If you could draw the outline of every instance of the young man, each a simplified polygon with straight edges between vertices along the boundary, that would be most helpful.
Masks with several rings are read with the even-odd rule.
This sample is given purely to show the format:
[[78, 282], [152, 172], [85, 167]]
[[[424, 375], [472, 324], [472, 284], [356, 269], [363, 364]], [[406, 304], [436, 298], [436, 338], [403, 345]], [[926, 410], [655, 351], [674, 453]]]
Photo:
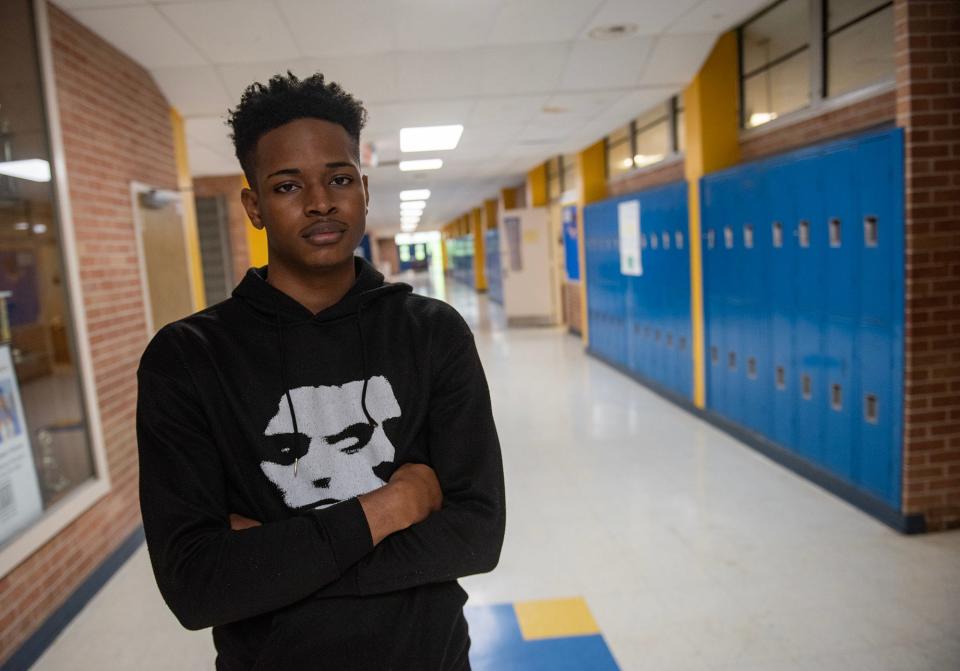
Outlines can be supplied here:
[[353, 254], [364, 232], [369, 194], [359, 160], [359, 134], [366, 118], [362, 104], [320, 74], [301, 81], [289, 74], [248, 88], [230, 118], [237, 155], [250, 184], [241, 197], [253, 226], [267, 231], [269, 266], [248, 271], [230, 299], [160, 329], [140, 359], [137, 420], [142, 518], [153, 569], [163, 598], [187, 629], [213, 628], [218, 670], [469, 670], [467, 627], [461, 610], [466, 597], [456, 578], [493, 569], [499, 558], [505, 521], [502, 463], [487, 387], [470, 329], [455, 310], [441, 302], [412, 294], [408, 285], [385, 283], [382, 275]]

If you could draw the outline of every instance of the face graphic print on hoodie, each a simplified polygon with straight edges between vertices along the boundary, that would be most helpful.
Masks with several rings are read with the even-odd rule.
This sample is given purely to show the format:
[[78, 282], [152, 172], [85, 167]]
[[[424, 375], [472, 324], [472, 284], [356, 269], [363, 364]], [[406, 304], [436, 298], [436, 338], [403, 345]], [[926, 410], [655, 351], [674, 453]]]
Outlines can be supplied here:
[[[260, 465], [264, 474], [281, 491], [286, 506], [295, 510], [322, 508], [377, 489], [387, 483], [376, 474], [377, 467], [390, 465], [394, 461], [395, 449], [383, 427], [384, 420], [399, 418], [401, 411], [390, 382], [382, 375], [368, 379], [365, 391], [363, 381], [353, 381], [340, 386], [297, 387], [280, 397], [277, 412], [270, 420], [264, 432], [265, 436], [278, 436], [284, 441], [279, 449], [282, 459], [278, 462], [263, 460]], [[299, 444], [309, 440], [304, 455], [297, 454]]]

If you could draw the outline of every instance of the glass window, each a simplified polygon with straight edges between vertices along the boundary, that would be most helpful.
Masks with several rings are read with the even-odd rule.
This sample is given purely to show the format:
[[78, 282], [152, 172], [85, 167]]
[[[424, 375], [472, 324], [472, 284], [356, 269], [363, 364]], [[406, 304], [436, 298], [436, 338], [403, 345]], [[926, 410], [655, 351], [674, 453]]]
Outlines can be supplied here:
[[893, 79], [895, 74], [893, 45], [894, 41], [894, 24], [892, 3], [863, 0], [830, 0], [828, 4], [827, 34], [825, 42], [826, 74], [826, 95], [834, 96], [877, 83]]
[[14, 0], [0, 3], [0, 23], [3, 27], [3, 38], [0, 42], [0, 548], [43, 516], [44, 512], [78, 486], [95, 476], [67, 292], [59, 222], [52, 190], [50, 156], [32, 15], [32, 3], [28, 0]]
[[562, 186], [561, 182], [562, 178], [560, 162], [559, 157], [553, 157], [547, 161], [546, 165], [547, 175], [547, 183], [548, 199], [552, 201], [558, 198], [562, 192]]
[[609, 135], [607, 139], [607, 159], [608, 177], [612, 177], [630, 171], [633, 167], [633, 155], [631, 139], [630, 125], [621, 128]]
[[677, 153], [682, 153], [685, 149], [685, 112], [682, 103], [682, 98], [679, 96], [674, 99], [676, 106], [674, 117], [675, 121], [675, 149]]
[[654, 108], [635, 120], [634, 149], [634, 166], [643, 167], [660, 161], [671, 152], [671, 145], [669, 108], [665, 104]]
[[578, 184], [576, 164], [576, 155], [572, 154], [561, 156], [562, 172], [562, 186], [564, 192], [578, 189]]
[[809, 53], [810, 5], [809, 0], [785, 0], [778, 3], [741, 28], [740, 41], [742, 67], [741, 71], [743, 100], [743, 126], [750, 127], [761, 125], [787, 113], [810, 104], [810, 57]]

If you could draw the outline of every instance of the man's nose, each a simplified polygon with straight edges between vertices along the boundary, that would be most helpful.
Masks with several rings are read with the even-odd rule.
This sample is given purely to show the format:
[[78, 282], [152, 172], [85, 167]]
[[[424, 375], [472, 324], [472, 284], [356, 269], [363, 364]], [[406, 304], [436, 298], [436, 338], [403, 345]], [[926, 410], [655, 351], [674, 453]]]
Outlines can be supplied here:
[[317, 185], [319, 186], [307, 187], [304, 206], [306, 216], [326, 216], [336, 211], [333, 199], [328, 189], [323, 185]]

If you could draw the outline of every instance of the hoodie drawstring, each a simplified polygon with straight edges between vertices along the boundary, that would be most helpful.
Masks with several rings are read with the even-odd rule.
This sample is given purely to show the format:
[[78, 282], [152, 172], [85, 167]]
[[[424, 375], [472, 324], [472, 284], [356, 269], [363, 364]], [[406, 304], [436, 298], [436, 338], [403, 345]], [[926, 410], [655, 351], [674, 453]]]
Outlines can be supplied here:
[[[279, 338], [279, 372], [282, 386], [287, 400], [293, 427], [293, 436], [290, 450], [291, 448], [296, 454], [297, 448], [297, 438], [299, 434], [297, 420], [288, 385], [285, 376], [284, 353], [285, 349], [283, 333], [283, 328], [279, 313], [279, 307], [275, 301], [275, 315]], [[294, 477], [297, 477], [298, 469], [299, 456], [295, 455]]]

